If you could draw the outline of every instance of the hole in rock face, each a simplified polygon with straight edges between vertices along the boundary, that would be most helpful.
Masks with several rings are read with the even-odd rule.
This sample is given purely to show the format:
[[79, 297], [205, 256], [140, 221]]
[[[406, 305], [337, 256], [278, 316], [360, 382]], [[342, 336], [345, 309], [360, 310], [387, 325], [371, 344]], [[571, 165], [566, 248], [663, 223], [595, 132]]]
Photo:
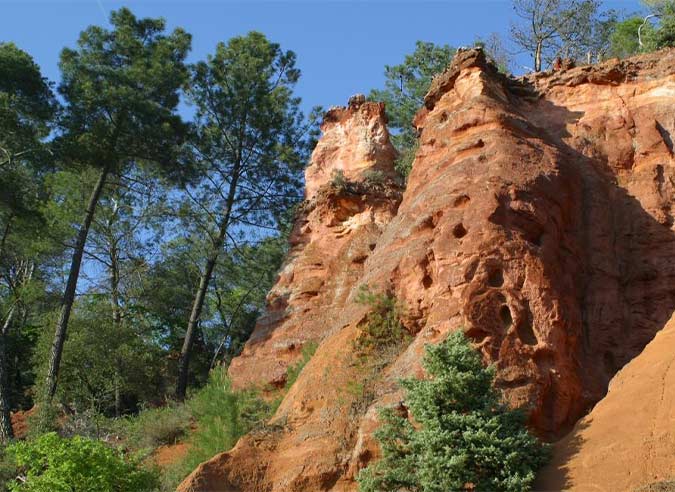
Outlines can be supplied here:
[[501, 287], [504, 282], [502, 269], [498, 267], [494, 267], [496, 268], [491, 269], [488, 276], [488, 282], [491, 287]]
[[375, 243], [371, 243], [373, 244], [369, 244], [369, 248], [371, 252], [372, 251], [375, 249], [376, 245]]
[[467, 232], [468, 232], [461, 222], [460, 224], [455, 225], [452, 231], [454, 237], [457, 238], [461, 238], [465, 236], [466, 236]]
[[440, 114], [439, 119], [439, 121], [442, 123], [447, 121], [449, 116], [447, 112], [445, 111], [444, 111]]
[[529, 345], [536, 345], [538, 341], [534, 332], [532, 324], [532, 316], [528, 308], [527, 316], [521, 321], [517, 327], [517, 334], [519, 338], [524, 344]]
[[453, 203], [453, 207], [458, 208], [462, 208], [466, 206], [470, 201], [470, 197], [467, 195], [461, 195], [456, 198], [455, 199]]
[[480, 343], [484, 341], [489, 335], [489, 333], [481, 329], [473, 327], [465, 331], [465, 336], [471, 340], [475, 343]]
[[424, 276], [422, 280], [423, 287], [426, 289], [430, 288], [433, 282], [430, 276], [428, 274]]
[[511, 312], [508, 306], [505, 305], [500, 308], [499, 314], [500, 318], [505, 329], [507, 329], [511, 326], [513, 322], [513, 318], [512, 317]]

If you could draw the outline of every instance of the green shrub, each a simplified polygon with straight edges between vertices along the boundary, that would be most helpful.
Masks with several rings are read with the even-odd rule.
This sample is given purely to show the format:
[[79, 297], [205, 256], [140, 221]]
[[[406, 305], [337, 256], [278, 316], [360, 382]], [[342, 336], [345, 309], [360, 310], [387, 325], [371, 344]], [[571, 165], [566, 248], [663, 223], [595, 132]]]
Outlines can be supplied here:
[[163, 487], [167, 490], [174, 487], [198, 465], [219, 453], [226, 451], [233, 447], [241, 436], [249, 432], [253, 427], [267, 419], [271, 415], [272, 405], [262, 400], [256, 391], [249, 390], [235, 391], [232, 387], [225, 367], [219, 367], [211, 371], [207, 384], [191, 396], [186, 403], [194, 418], [196, 428], [187, 439], [188, 451], [183, 460], [166, 470]]
[[355, 342], [355, 349], [359, 354], [367, 355], [374, 351], [380, 353], [385, 349], [398, 346], [407, 338], [407, 332], [400, 321], [401, 313], [401, 308], [394, 297], [388, 294], [372, 292], [368, 286], [362, 286], [356, 298], [357, 303], [369, 306], [370, 310], [361, 326], [362, 332]]
[[349, 182], [345, 176], [343, 170], [334, 170], [331, 175], [330, 185], [334, 188], [339, 191], [343, 191], [347, 189]]
[[499, 392], [493, 388], [494, 372], [493, 368], [484, 368], [479, 354], [473, 350], [463, 333], [455, 332], [442, 344], [428, 347], [423, 366], [432, 378], [421, 380], [411, 379], [400, 381], [407, 394], [406, 404], [414, 419], [414, 423], [406, 416], [407, 411], [381, 410], [382, 425], [375, 434], [380, 443], [383, 458], [361, 472], [358, 478], [361, 492], [401, 490], [427, 492], [465, 491], [469, 485], [476, 491], [506, 492], [521, 492], [531, 487], [536, 470], [546, 462], [547, 449], [525, 429], [523, 412], [509, 409], [502, 401]]
[[7, 452], [7, 451], [0, 446], [0, 492], [9, 492], [9, 483], [20, 474], [13, 455]]
[[284, 388], [286, 392], [291, 388], [299, 376], [302, 370], [317, 350], [318, 346], [317, 342], [307, 342], [302, 348], [301, 352], [302, 358], [295, 364], [289, 365], [286, 372], [286, 380]]
[[27, 417], [27, 432], [29, 438], [35, 438], [50, 432], [56, 432], [60, 427], [58, 421], [62, 414], [62, 412], [56, 404], [41, 401], [36, 404], [35, 411]]
[[121, 433], [127, 437], [131, 445], [137, 448], [154, 448], [164, 445], [174, 444], [181, 438], [185, 436], [190, 426], [192, 413], [184, 404], [172, 403], [163, 407], [143, 410], [137, 416], [124, 418], [121, 425]]
[[397, 158], [394, 163], [395, 168], [406, 182], [412, 169], [412, 168], [415, 157], [419, 148], [419, 144], [416, 139], [413, 144], [401, 147]]
[[368, 169], [361, 174], [365, 182], [372, 185], [379, 185], [384, 184], [386, 180], [386, 176], [383, 172], [378, 170]]
[[350, 396], [350, 413], [355, 422], [376, 398], [381, 388], [381, 376], [383, 371], [401, 352], [411, 338], [401, 321], [403, 309], [395, 297], [389, 294], [374, 292], [367, 286], [361, 286], [356, 298], [357, 303], [368, 306], [369, 310], [364, 319], [360, 324], [360, 334], [353, 343], [353, 351], [349, 356], [351, 360], [350, 364], [357, 373], [354, 380], [348, 382], [343, 390]]
[[9, 483], [9, 491], [16, 492], [141, 492], [155, 490], [159, 484], [157, 472], [142, 468], [137, 458], [124, 455], [120, 450], [114, 449], [99, 441], [77, 436], [73, 438], [61, 438], [55, 433], [47, 433], [32, 441], [18, 442], [8, 447], [8, 452], [13, 455], [23, 474], [23, 480], [15, 480]]

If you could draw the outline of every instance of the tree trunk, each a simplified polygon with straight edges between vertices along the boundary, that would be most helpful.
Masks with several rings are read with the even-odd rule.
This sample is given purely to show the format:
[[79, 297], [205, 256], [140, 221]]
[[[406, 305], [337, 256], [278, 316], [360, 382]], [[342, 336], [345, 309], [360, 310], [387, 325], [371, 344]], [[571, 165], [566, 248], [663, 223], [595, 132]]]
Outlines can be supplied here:
[[71, 262], [70, 270], [61, 305], [60, 315], [56, 325], [55, 333], [50, 354], [50, 358], [46, 381], [46, 398], [48, 402], [52, 400], [56, 392], [58, 375], [69, 320], [76, 293], [76, 288], [79, 276], [84, 249], [89, 231], [99, 199], [111, 168], [107, 164], [102, 170], [90, 197], [83, 222], [79, 230]]
[[6, 348], [7, 334], [11, 325], [15, 310], [15, 306], [12, 306], [3, 325], [0, 335], [0, 443], [5, 444], [14, 437], [11, 422], [9, 391], [8, 365], [6, 359]]
[[3, 257], [6, 243], [8, 237], [10, 233], [11, 223], [14, 217], [11, 213], [7, 219], [7, 222], [3, 230], [2, 238], [1, 236], [0, 241], [0, 260]]
[[541, 41], [539, 41], [536, 46], [534, 63], [535, 63], [534, 69], [536, 73], [537, 72], [541, 71], [542, 61], [542, 52], [543, 46]]
[[[111, 248], [110, 252], [111, 268], [110, 282], [111, 286], [111, 301], [113, 324], [116, 333], [120, 333], [121, 322], [122, 318], [121, 313], [119, 287], [120, 279], [118, 253], [114, 237], [111, 232]], [[121, 361], [116, 357], [115, 362], [114, 387], [114, 408], [116, 417], [120, 417], [122, 404], [121, 397]]]
[[229, 188], [223, 216], [219, 229], [219, 234], [207, 259], [205, 269], [200, 279], [199, 286], [193, 304], [178, 364], [178, 377], [176, 391], [176, 398], [180, 401], [184, 400], [187, 388], [191, 351], [207, 291], [213, 272], [226, 237], [236, 193], [240, 170], [240, 162], [234, 167], [232, 181]]

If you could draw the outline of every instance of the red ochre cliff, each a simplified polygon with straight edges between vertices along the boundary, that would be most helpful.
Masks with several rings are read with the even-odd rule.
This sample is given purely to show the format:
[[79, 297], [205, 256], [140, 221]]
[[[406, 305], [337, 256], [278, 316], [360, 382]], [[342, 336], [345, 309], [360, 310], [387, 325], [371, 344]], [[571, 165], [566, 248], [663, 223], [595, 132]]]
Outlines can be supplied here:
[[[237, 388], [257, 384], [283, 386], [287, 366], [299, 359], [303, 345], [315, 341], [319, 347], [269, 423], [244, 438], [232, 449], [199, 466], [181, 486], [180, 491], [355, 491], [354, 474], [378, 453], [371, 433], [377, 426], [377, 407], [400, 402], [396, 379], [419, 374], [425, 344], [440, 342], [451, 330], [464, 329], [488, 362], [497, 365], [497, 384], [511, 405], [527, 408], [532, 429], [548, 441], [565, 437], [555, 445], [554, 461], [540, 476], [542, 490], [627, 490], [675, 475], [672, 397], [666, 385], [675, 348], [667, 331], [658, 335], [675, 310], [675, 158], [675, 51], [663, 51], [627, 60], [511, 79], [499, 74], [478, 49], [459, 52], [451, 66], [435, 79], [415, 122], [421, 143], [405, 191], [392, 179], [396, 153], [388, 139], [384, 106], [354, 98], [348, 107], [329, 110], [322, 128], [324, 135], [307, 170], [307, 199], [299, 214], [291, 238], [291, 252], [268, 299], [268, 308], [241, 356], [233, 361], [229, 372]], [[354, 301], [361, 285], [391, 293], [405, 306], [404, 325], [414, 336], [409, 346], [385, 368], [367, 405], [357, 405], [349, 383], [362, 377], [353, 361], [352, 346], [368, 308]], [[635, 435], [622, 439], [614, 423], [623, 421]], [[641, 384], [650, 386], [639, 403]], [[622, 367], [606, 398], [609, 382]], [[615, 464], [615, 453], [623, 453], [620, 466]]]

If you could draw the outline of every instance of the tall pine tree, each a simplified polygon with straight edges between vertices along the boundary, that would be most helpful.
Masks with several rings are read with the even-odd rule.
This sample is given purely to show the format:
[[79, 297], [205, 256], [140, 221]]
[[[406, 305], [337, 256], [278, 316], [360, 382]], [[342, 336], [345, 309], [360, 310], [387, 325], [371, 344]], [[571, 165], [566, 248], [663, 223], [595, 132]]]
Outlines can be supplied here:
[[98, 175], [79, 226], [50, 354], [45, 391], [48, 400], [52, 399], [56, 391], [59, 368], [87, 237], [100, 199], [110, 178], [123, 175], [131, 168], [148, 164], [157, 165], [170, 175], [178, 174], [177, 151], [186, 133], [186, 127], [176, 113], [180, 89], [186, 81], [187, 73], [184, 61], [191, 45], [191, 37], [180, 28], [166, 35], [163, 19], [138, 19], [126, 8], [111, 13], [111, 31], [94, 25], [80, 34], [77, 49], [63, 49], [60, 62], [62, 80], [59, 90], [65, 102], [60, 124], [60, 135], [55, 144], [61, 159], [69, 166], [96, 170]]

